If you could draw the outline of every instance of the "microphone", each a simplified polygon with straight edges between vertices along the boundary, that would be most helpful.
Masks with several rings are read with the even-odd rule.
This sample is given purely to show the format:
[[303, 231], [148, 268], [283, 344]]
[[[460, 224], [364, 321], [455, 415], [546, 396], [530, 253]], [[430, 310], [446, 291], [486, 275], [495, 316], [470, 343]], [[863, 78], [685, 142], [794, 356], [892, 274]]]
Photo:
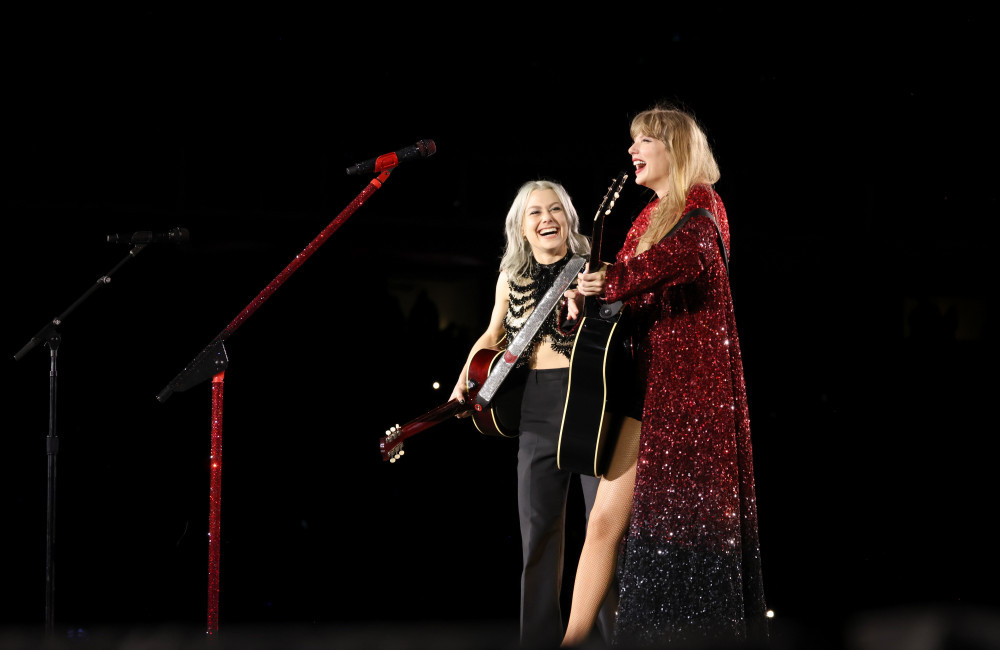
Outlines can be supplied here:
[[346, 171], [348, 175], [353, 175], [365, 173], [378, 173], [397, 166], [401, 163], [409, 160], [425, 158], [436, 153], [436, 145], [433, 140], [420, 140], [416, 144], [357, 164], [352, 167], [348, 167]]
[[185, 242], [190, 239], [190, 234], [188, 229], [179, 227], [175, 227], [168, 231], [164, 232], [138, 231], [131, 234], [111, 234], [106, 237], [109, 243], [145, 244], [165, 242], [170, 243], [176, 243]]

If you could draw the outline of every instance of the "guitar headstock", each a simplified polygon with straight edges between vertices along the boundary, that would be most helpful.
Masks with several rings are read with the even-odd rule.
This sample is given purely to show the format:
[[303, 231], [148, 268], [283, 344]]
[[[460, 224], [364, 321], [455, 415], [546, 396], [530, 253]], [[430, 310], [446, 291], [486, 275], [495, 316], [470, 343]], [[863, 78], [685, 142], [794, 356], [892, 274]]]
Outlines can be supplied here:
[[611, 183], [595, 215], [594, 220], [597, 221], [603, 216], [609, 214], [614, 206], [616, 200], [620, 197], [620, 193], [624, 186], [629, 176], [627, 171], [623, 171], [613, 178]]
[[604, 218], [611, 212], [629, 176], [628, 171], [623, 171], [614, 177], [595, 215], [591, 239], [590, 269], [597, 269], [601, 262], [602, 235]]
[[386, 435], [380, 438], [380, 449], [383, 460], [393, 463], [404, 454], [403, 446], [404, 440], [402, 436], [403, 428], [398, 424], [386, 430]]
[[380, 447], [383, 460], [394, 462], [405, 453], [402, 448], [405, 439], [464, 412], [471, 412], [471, 402], [453, 399], [410, 421], [403, 425], [397, 424], [386, 431], [386, 435], [380, 438]]

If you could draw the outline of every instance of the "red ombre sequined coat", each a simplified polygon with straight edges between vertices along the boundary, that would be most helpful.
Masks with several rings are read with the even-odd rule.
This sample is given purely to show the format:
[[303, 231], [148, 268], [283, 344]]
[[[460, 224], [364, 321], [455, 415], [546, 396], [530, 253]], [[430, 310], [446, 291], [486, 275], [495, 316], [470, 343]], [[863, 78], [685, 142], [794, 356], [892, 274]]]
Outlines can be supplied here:
[[[604, 296], [610, 302], [624, 299], [636, 324], [639, 364], [645, 395], [632, 514], [619, 567], [620, 597], [616, 643], [634, 646], [717, 637], [758, 640], [767, 634], [761, 573], [749, 417], [741, 357], [728, 276], [715, 225], [705, 216], [689, 216], [652, 248], [636, 256], [636, 244], [648, 226], [655, 200], [638, 215], [615, 262], [607, 271]], [[729, 229], [724, 203], [712, 187], [703, 184], [690, 190], [685, 211], [704, 207], [716, 216], [728, 251]]]

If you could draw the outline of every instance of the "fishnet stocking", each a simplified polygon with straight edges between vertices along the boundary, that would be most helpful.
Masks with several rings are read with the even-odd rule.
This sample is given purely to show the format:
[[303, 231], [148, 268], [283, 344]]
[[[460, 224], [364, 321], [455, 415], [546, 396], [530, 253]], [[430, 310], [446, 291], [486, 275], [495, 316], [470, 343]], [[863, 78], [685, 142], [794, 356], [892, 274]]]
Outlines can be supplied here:
[[608, 472], [602, 477], [588, 523], [584, 545], [581, 552], [574, 584], [569, 621], [561, 647], [570, 647], [582, 644], [590, 634], [617, 567], [619, 545], [628, 525], [632, 502], [641, 422], [626, 417], [622, 424]]

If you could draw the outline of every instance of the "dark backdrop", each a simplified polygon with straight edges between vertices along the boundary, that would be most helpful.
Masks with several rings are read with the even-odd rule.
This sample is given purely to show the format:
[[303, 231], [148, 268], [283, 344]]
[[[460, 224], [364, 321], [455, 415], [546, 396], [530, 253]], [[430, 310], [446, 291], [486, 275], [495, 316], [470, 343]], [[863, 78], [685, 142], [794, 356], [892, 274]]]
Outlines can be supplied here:
[[[0, 624], [39, 631], [43, 623], [50, 361], [44, 344], [15, 362], [13, 354], [127, 257], [107, 283], [65, 315], [58, 357], [56, 628], [205, 623], [211, 390], [208, 381], [159, 403], [154, 397], [358, 196], [371, 177], [346, 175], [347, 166], [429, 138], [438, 153], [401, 166], [227, 342], [220, 624], [489, 623], [516, 629], [520, 555], [513, 471], [517, 442], [479, 436], [468, 421], [447, 421], [408, 441], [404, 460], [385, 464], [376, 447], [386, 429], [440, 405], [489, 315], [506, 210], [523, 180], [547, 176], [567, 185], [589, 234], [590, 219], [615, 172], [628, 168], [629, 118], [660, 100], [676, 101], [700, 118], [717, 153], [732, 230], [732, 280], [750, 398], [766, 591], [778, 625], [806, 627], [834, 639], [866, 613], [907, 608], [995, 608], [998, 568], [989, 533], [995, 492], [988, 454], [994, 314], [984, 229], [998, 215], [992, 164], [995, 130], [983, 99], [994, 73], [978, 14], [884, 16], [705, 13], [567, 18], [554, 11], [522, 16], [407, 15], [384, 9], [191, 11], [147, 6], [122, 11], [22, 11], [9, 14], [5, 42], [5, 334], [2, 515], [5, 563]], [[611, 257], [648, 194], [630, 184], [605, 229], [605, 258]], [[187, 244], [152, 244], [133, 257], [107, 234], [188, 228]]]

